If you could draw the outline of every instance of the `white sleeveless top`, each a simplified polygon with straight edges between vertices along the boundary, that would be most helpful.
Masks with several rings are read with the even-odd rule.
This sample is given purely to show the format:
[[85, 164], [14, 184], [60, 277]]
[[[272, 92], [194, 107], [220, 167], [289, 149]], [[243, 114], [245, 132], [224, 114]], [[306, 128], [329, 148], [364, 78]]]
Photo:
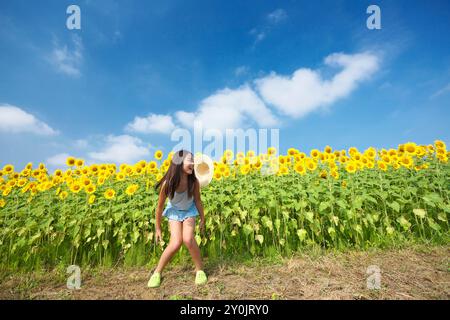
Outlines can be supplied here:
[[191, 206], [193, 202], [193, 197], [188, 198], [188, 190], [185, 191], [181, 193], [175, 192], [174, 191], [174, 196], [171, 200], [170, 198], [169, 200], [171, 204], [175, 209], [182, 210], [188, 210]]

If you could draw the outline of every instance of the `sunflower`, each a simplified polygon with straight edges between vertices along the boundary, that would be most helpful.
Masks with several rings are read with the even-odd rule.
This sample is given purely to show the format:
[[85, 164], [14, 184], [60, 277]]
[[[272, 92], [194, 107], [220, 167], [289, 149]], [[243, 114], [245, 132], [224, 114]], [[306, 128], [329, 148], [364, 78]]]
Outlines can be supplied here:
[[116, 180], [119, 181], [123, 181], [125, 178], [125, 174], [121, 172], [120, 172], [116, 174]]
[[73, 175], [73, 171], [70, 169], [69, 169], [65, 171], [64, 176], [67, 177], [71, 177]]
[[90, 195], [88, 199], [88, 203], [91, 205], [94, 203], [96, 196], [94, 195]]
[[308, 159], [307, 163], [306, 161], [306, 166], [308, 170], [313, 171], [315, 171], [317, 168], [317, 163], [314, 161], [310, 159]]
[[349, 151], [350, 156], [351, 156], [356, 153], [358, 153], [358, 149], [354, 147], [350, 147], [348, 153]]
[[68, 157], [66, 160], [66, 165], [70, 167], [74, 166], [76, 162], [76, 159], [73, 157]]
[[340, 156], [338, 159], [339, 163], [343, 164], [347, 162], [347, 157], [345, 156]]
[[337, 180], [339, 177], [339, 172], [335, 170], [331, 170], [330, 174], [333, 178]]
[[93, 194], [96, 190], [96, 186], [92, 184], [85, 186], [85, 189], [86, 193], [91, 194]]
[[95, 164], [94, 164], [89, 167], [92, 174], [96, 175], [97, 173], [98, 175], [99, 167]]
[[388, 154], [382, 156], [382, 161], [383, 161], [388, 164], [391, 163], [391, 159]]
[[0, 208], [1, 208], [5, 207], [6, 203], [7, 202], [3, 199], [0, 199]]
[[229, 150], [225, 150], [224, 155], [224, 156], [228, 161], [232, 160], [234, 155], [233, 156], [233, 151], [228, 149]]
[[163, 152], [161, 150], [157, 150], [154, 154], [154, 158], [158, 160], [161, 160], [163, 156]]
[[437, 149], [438, 148], [445, 149], [446, 147], [445, 143], [444, 142], [440, 140], [436, 140], [434, 143]]
[[82, 180], [83, 185], [86, 187], [90, 185], [92, 183], [90, 179], [86, 177], [85, 176]]
[[222, 176], [221, 173], [216, 171], [215, 173], [214, 171], [214, 179], [217, 180], [221, 180]]
[[3, 172], [6, 174], [11, 174], [14, 170], [14, 166], [10, 164], [8, 164], [3, 167]]
[[331, 147], [327, 145], [324, 149], [324, 152], [328, 154], [330, 154], [332, 152], [332, 148]]
[[345, 168], [347, 172], [352, 173], [354, 173], [355, 172], [357, 167], [355, 163], [353, 162], [349, 162], [346, 166]]
[[319, 175], [320, 178], [327, 178], [327, 171], [326, 170], [322, 170]]
[[415, 154], [416, 152], [416, 144], [412, 142], [409, 142], [405, 144], [405, 151], [410, 154]]
[[240, 171], [241, 174], [246, 175], [248, 174], [250, 170], [250, 166], [248, 164], [244, 164], [246, 165], [241, 166]]
[[422, 158], [426, 153], [426, 148], [423, 146], [418, 146], [416, 150], [416, 156], [420, 158]]
[[225, 164], [221, 163], [219, 163], [215, 169], [216, 170], [222, 174], [223, 176], [223, 174], [227, 169], [228, 168]]
[[296, 163], [294, 167], [294, 170], [298, 173], [302, 175], [304, 175], [306, 173], [306, 169], [304, 164], [302, 163]]
[[311, 150], [310, 155], [312, 158], [318, 158], [320, 154], [320, 151], [316, 149], [312, 149], [314, 150]]
[[438, 155], [438, 157], [439, 161], [443, 163], [447, 163], [448, 161], [448, 156], [446, 155]]
[[130, 196], [134, 194], [137, 190], [139, 186], [136, 184], [131, 184], [133, 185], [129, 185], [126, 189], [126, 194]]
[[361, 154], [359, 153], [355, 153], [352, 155], [352, 159], [356, 161], [360, 161], [362, 158]]
[[18, 187], [22, 187], [26, 184], [27, 180], [28, 179], [20, 179], [19, 181], [18, 179], [17, 185]]
[[84, 166], [84, 160], [82, 159], [77, 159], [76, 161], [76, 165], [77, 167], [81, 167]]
[[74, 182], [70, 187], [71, 192], [74, 193], [78, 193], [82, 188], [82, 184], [78, 182]]
[[105, 182], [106, 178], [102, 176], [98, 178], [97, 183], [99, 185], [103, 185]]
[[[24, 177], [28, 177], [30, 175], [30, 171], [29, 169], [25, 169], [21, 171], [20, 175]], [[2, 175], [1, 173], [0, 176]]]
[[361, 162], [364, 166], [368, 166], [367, 165], [369, 161], [369, 160], [366, 156], [362, 156], [361, 161]]
[[134, 169], [137, 175], [139, 175], [143, 173], [143, 171], [141, 167], [139, 166], [138, 166]]
[[297, 150], [294, 148], [289, 148], [288, 150], [288, 154], [289, 156], [293, 156], [297, 154], [298, 154], [298, 150]]
[[59, 198], [62, 200], [66, 199], [68, 195], [68, 192], [67, 191], [63, 191], [59, 194]]
[[261, 169], [262, 165], [262, 162], [260, 160], [256, 160], [258, 161], [253, 165], [256, 170], [257, 170]]
[[411, 168], [413, 164], [413, 163], [412, 159], [408, 156], [403, 156], [400, 160], [400, 164], [405, 167], [407, 168]]
[[387, 164], [386, 162], [382, 160], [378, 160], [377, 163], [378, 168], [384, 171], [387, 171]]
[[276, 149], [275, 147], [269, 147], [267, 150], [267, 154], [270, 155], [275, 155], [277, 150]]
[[390, 157], [392, 157], [397, 155], [397, 151], [394, 149], [389, 149], [388, 153], [386, 154]]
[[368, 157], [373, 159], [374, 157], [375, 159], [376, 153], [376, 152], [374, 148], [369, 148], [367, 151], [367, 155]]
[[8, 186], [6, 186], [5, 189], [4, 189], [2, 194], [4, 195], [2, 196], [6, 196], [5, 197], [9, 195], [12, 190], [12, 188]]
[[107, 189], [104, 193], [104, 197], [109, 200], [114, 198], [115, 194], [115, 190], [111, 189]]
[[287, 175], [289, 172], [289, 170], [287, 166], [282, 165], [279, 167], [278, 174], [279, 175]]

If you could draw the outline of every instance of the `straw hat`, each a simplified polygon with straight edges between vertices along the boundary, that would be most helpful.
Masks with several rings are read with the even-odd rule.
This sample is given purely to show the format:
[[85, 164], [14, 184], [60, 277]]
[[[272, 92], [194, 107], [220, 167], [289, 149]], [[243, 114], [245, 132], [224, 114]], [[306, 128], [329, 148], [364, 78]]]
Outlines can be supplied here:
[[212, 180], [214, 172], [214, 165], [212, 160], [207, 155], [203, 154], [196, 154], [194, 157], [194, 166], [195, 174], [200, 183], [200, 187], [204, 187], [208, 185]]

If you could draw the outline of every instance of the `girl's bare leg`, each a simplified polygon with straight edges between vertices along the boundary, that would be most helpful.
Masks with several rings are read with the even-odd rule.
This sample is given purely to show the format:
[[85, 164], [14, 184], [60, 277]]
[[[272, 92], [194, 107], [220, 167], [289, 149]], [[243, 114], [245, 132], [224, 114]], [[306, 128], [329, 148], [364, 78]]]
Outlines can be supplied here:
[[169, 243], [162, 254], [158, 264], [155, 270], [155, 272], [161, 273], [164, 268], [173, 256], [179, 249], [183, 243], [182, 230], [183, 223], [179, 221], [169, 220], [169, 226], [171, 235]]
[[183, 243], [185, 244], [189, 251], [195, 265], [196, 271], [203, 270], [202, 260], [201, 259], [200, 250], [194, 237], [195, 223], [195, 217], [191, 217], [183, 221], [182, 234]]

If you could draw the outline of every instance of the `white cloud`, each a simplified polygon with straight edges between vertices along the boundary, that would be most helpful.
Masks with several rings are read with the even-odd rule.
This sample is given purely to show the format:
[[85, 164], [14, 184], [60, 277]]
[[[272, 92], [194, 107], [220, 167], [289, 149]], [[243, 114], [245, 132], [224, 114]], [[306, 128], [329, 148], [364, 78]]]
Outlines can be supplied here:
[[432, 95], [431, 95], [430, 99], [433, 99], [437, 97], [445, 94], [449, 92], [450, 92], [450, 84], [449, 82], [446, 86], [437, 91]]
[[298, 118], [303, 116], [321, 107], [331, 104], [339, 99], [347, 96], [355, 89], [360, 82], [369, 78], [379, 67], [379, 58], [373, 54], [367, 53], [362, 53], [351, 55], [339, 53], [334, 53], [325, 58], [325, 64], [329, 66], [340, 67], [343, 69], [328, 80], [322, 78], [319, 71], [303, 68], [296, 70], [292, 76], [281, 76], [274, 73], [266, 77], [255, 80], [258, 91], [266, 102], [272, 105], [284, 114]]
[[142, 141], [138, 138], [132, 136], [126, 135], [115, 136], [110, 134], [106, 139], [104, 148], [99, 152], [90, 152], [89, 156], [92, 160], [97, 161], [109, 162], [118, 163], [132, 163], [150, 155], [149, 149], [145, 147]]
[[202, 100], [196, 112], [189, 112], [181, 111], [176, 113], [176, 119], [186, 127], [192, 127], [194, 121], [198, 121], [202, 123], [203, 128], [208, 129], [216, 129], [220, 130], [240, 128], [245, 126], [251, 120], [255, 121], [259, 126], [270, 127], [276, 125], [278, 121], [271, 111], [266, 107], [264, 103], [247, 84], [237, 89], [233, 90], [227, 88], [216, 92], [216, 93]]
[[240, 76], [248, 74], [249, 70], [249, 67], [245, 66], [241, 66], [237, 67], [234, 71], [235, 76], [239, 77]]
[[267, 15], [267, 18], [271, 24], [276, 24], [286, 19], [287, 18], [287, 14], [285, 10], [281, 9], [278, 9], [272, 12]]
[[80, 67], [83, 60], [83, 46], [81, 37], [74, 35], [72, 38], [73, 49], [69, 50], [67, 45], [60, 47], [55, 41], [53, 50], [48, 60], [53, 64], [57, 71], [65, 74], [69, 76], [77, 77], [81, 75]]
[[75, 141], [75, 147], [81, 149], [86, 149], [89, 145], [88, 141], [83, 139], [79, 139]]
[[150, 133], [169, 133], [176, 128], [170, 115], [163, 115], [151, 114], [146, 117], [135, 117], [133, 122], [127, 124], [125, 130], [127, 131], [147, 134]]
[[255, 43], [262, 41], [266, 36], [266, 33], [264, 32], [261, 32], [257, 33], [255, 40]]
[[55, 135], [59, 133], [53, 129], [45, 123], [39, 120], [33, 115], [25, 111], [18, 107], [6, 104], [2, 104], [0, 107], [0, 131], [11, 133], [32, 133], [40, 135]]
[[[342, 68], [330, 79], [323, 79], [319, 71], [303, 68], [299, 69], [291, 76], [281, 76], [274, 73], [257, 79], [253, 82], [255, 90], [250, 84], [246, 84], [236, 89], [225, 88], [216, 92], [202, 100], [195, 110], [191, 112], [181, 110], [172, 115], [159, 115], [151, 114], [146, 118], [137, 117], [125, 127], [127, 131], [146, 133], [154, 132], [169, 133], [177, 125], [191, 129], [196, 121], [200, 122], [204, 129], [216, 129], [220, 130], [241, 128], [245, 129], [252, 125], [268, 128], [279, 125], [280, 121], [273, 111], [278, 111], [282, 114], [295, 118], [299, 118], [321, 107], [329, 106], [339, 99], [349, 95], [357, 87], [360, 82], [369, 78], [379, 67], [379, 59], [376, 55], [368, 53], [362, 53], [351, 55], [336, 53], [325, 58], [325, 65]], [[242, 66], [235, 70], [236, 75], [246, 71], [248, 67]]]
[[46, 162], [48, 164], [55, 167], [62, 167], [66, 166], [66, 160], [70, 155], [66, 153], [61, 153], [56, 155], [55, 155], [47, 159]]
[[254, 36], [255, 40], [253, 45], [255, 45], [259, 42], [265, 39], [266, 37], [274, 27], [283, 21], [287, 19], [287, 14], [285, 10], [281, 9], [277, 9], [272, 12], [266, 15], [264, 24], [258, 27], [254, 28], [250, 31], [250, 34]]

